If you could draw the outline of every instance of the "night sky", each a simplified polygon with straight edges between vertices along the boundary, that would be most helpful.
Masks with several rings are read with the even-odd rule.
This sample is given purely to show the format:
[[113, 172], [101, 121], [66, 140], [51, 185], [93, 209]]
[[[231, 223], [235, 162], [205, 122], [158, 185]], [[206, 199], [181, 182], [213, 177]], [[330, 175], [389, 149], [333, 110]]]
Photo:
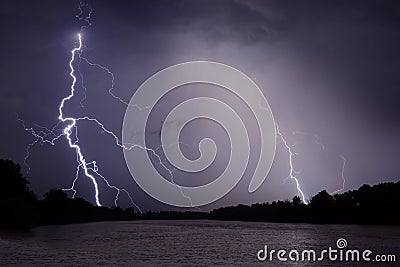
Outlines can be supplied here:
[[[400, 1], [168, 1], [89, 1], [93, 11], [90, 21], [93, 25], [83, 32], [84, 56], [91, 61], [108, 67], [115, 75], [114, 94], [127, 102], [143, 81], [162, 69], [175, 64], [195, 60], [210, 60], [230, 65], [243, 72], [256, 82], [266, 97], [281, 131], [295, 153], [294, 167], [304, 193], [309, 197], [324, 189], [331, 192], [342, 187], [343, 156], [346, 160], [344, 171], [346, 190], [357, 188], [365, 183], [374, 184], [381, 182], [399, 180], [400, 122], [400, 12]], [[0, 11], [1, 56], [0, 91], [0, 120], [1, 126], [0, 157], [11, 159], [21, 164], [25, 173], [28, 168], [23, 164], [27, 145], [35, 140], [16, 119], [18, 115], [28, 126], [37, 129], [37, 125], [51, 127], [57, 123], [58, 106], [62, 98], [68, 95], [71, 82], [68, 63], [83, 22], [76, 19], [79, 1], [2, 1]], [[238, 99], [217, 87], [206, 85], [189, 85], [190, 89], [178, 88], [165, 97], [154, 112], [148, 126], [149, 144], [155, 148], [160, 144], [160, 127], [167, 113], [184, 99], [203, 94], [221, 99], [243, 113], [243, 118], [248, 118], [246, 125], [253, 140], [249, 166], [238, 186], [220, 200], [201, 209], [208, 210], [217, 207], [242, 203], [246, 204], [292, 198], [297, 192], [294, 182], [287, 178], [289, 173], [289, 154], [278, 138], [275, 160], [268, 177], [262, 186], [255, 193], [248, 193], [247, 189], [259, 154], [256, 126], [253, 118]], [[129, 174], [122, 151], [109, 136], [87, 121], [78, 125], [79, 143], [88, 161], [96, 160], [102, 173], [114, 184], [129, 191], [136, 203], [144, 210], [176, 209], [153, 199], [140, 189]], [[86, 99], [79, 105], [84, 95], [78, 79], [76, 97], [66, 105], [65, 111], [68, 115], [96, 117], [120, 137], [126, 106], [108, 94], [112, 80], [106, 72], [83, 63], [80, 66], [86, 88]], [[69, 188], [74, 177], [77, 165], [74, 150], [68, 148], [65, 138], [61, 138], [55, 146], [38, 144], [32, 147], [27, 162], [31, 168], [27, 177], [33, 190], [40, 196], [52, 188]], [[176, 182], [183, 185], [199, 185], [211, 181], [224, 169], [229, 153], [229, 143], [222, 128], [211, 121], [199, 120], [188, 125], [182, 133], [183, 153], [193, 159], [198, 157], [198, 141], [205, 137], [212, 137], [218, 145], [219, 153], [215, 163], [203, 172], [191, 175], [176, 171]], [[77, 195], [93, 202], [93, 185], [82, 174], [76, 183]], [[115, 192], [99, 180], [101, 202], [112, 206]], [[120, 205], [126, 208], [129, 204], [127, 197], [121, 195]]]

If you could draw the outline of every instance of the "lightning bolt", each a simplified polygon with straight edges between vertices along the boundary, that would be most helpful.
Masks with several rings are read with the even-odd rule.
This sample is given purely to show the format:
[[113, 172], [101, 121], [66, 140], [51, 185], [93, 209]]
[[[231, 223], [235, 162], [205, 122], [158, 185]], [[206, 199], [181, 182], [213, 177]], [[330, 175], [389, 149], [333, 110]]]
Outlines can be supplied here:
[[293, 165], [293, 159], [296, 153], [292, 152], [292, 149], [288, 144], [286, 140], [280, 131], [279, 128], [278, 124], [276, 124], [276, 128], [277, 132], [289, 154], [289, 164], [290, 168], [289, 177], [295, 182], [298, 193], [301, 197], [302, 201], [304, 204], [308, 204], [308, 201], [307, 201], [303, 192], [300, 185], [299, 181], [295, 175], [295, 173]]
[[340, 155], [341, 158], [343, 162], [341, 174], [342, 183], [342, 187], [339, 189], [335, 191], [328, 193], [332, 195], [333, 195], [338, 193], [344, 190], [345, 188], [346, 180], [344, 176], [345, 168], [347, 161], [347, 160], [344, 156]]
[[[293, 180], [295, 182], [297, 191], [301, 198], [304, 204], [308, 204], [308, 202], [305, 197], [304, 193], [301, 188], [299, 181], [295, 175], [297, 173], [294, 169], [293, 164], [293, 159], [296, 154], [297, 153], [292, 152], [292, 149], [288, 144], [282, 133], [280, 132], [278, 124], [274, 118], [273, 118], [276, 128], [276, 132], [282, 141], [283, 144], [288, 152], [289, 156], [289, 167], [290, 169], [288, 177], [285, 180], [289, 178]], [[261, 101], [259, 101], [258, 104], [260, 109], [268, 110], [267, 109], [264, 105], [263, 105]]]
[[[341, 175], [342, 184], [341, 188], [337, 189], [337, 190], [330, 193], [329, 194], [333, 195], [343, 191], [345, 190], [346, 180], [344, 176], [345, 167], [346, 167], [347, 160], [343, 155], [339, 155], [343, 162], [342, 166]], [[309, 136], [313, 137], [314, 139], [315, 144], [316, 144], [322, 148], [322, 150], [325, 150], [325, 146], [324, 145], [321, 141], [321, 139], [319, 135], [307, 132], [299, 131], [294, 131], [293, 134], [297, 134]]]
[[[81, 27], [81, 31], [77, 34], [78, 40], [78, 44], [71, 51], [71, 57], [69, 62], [70, 76], [72, 80], [69, 94], [61, 100], [58, 110], [59, 115], [57, 124], [51, 129], [35, 124], [35, 127], [40, 129], [40, 132], [31, 127], [26, 127], [25, 122], [17, 116], [17, 120], [22, 124], [23, 128], [36, 139], [26, 147], [26, 155], [24, 159], [24, 163], [27, 167], [27, 175], [31, 169], [27, 161], [30, 155], [30, 150], [34, 145], [39, 144], [48, 143], [54, 145], [57, 140], [64, 136], [67, 140], [69, 147], [75, 150], [77, 165], [75, 176], [70, 187], [62, 190], [73, 192], [72, 198], [76, 196], [77, 191], [75, 187], [76, 182], [82, 169], [87, 178], [91, 180], [95, 191], [94, 198], [97, 206], [101, 206], [99, 198], [99, 188], [95, 176], [101, 178], [109, 188], [116, 190], [116, 194], [114, 200], [114, 205], [118, 206], [119, 197], [121, 192], [125, 193], [128, 197], [133, 205], [141, 212], [140, 208], [134, 201], [128, 191], [110, 184], [106, 177], [99, 172], [99, 168], [96, 161], [87, 162], [78, 143], [79, 143], [77, 122], [86, 121], [96, 124], [104, 132], [112, 136], [115, 140], [116, 145], [124, 149], [130, 150], [136, 148], [145, 150], [151, 153], [157, 160], [156, 164], [162, 166], [169, 174], [171, 182], [178, 186], [182, 195], [188, 199], [192, 203], [191, 199], [183, 193], [182, 188], [174, 182], [173, 170], [170, 170], [162, 161], [160, 157], [156, 152], [159, 148], [153, 149], [135, 144], [123, 144], [115, 134], [104, 126], [99, 120], [85, 116], [76, 118], [64, 116], [63, 110], [66, 103], [75, 96], [75, 90], [77, 79], [75, 72], [79, 74], [84, 95], [80, 102], [80, 106], [83, 108], [83, 103], [86, 98], [86, 88], [84, 82], [83, 75], [80, 69], [80, 65], [82, 61], [86, 62], [89, 66], [99, 68], [107, 72], [111, 78], [111, 86], [108, 91], [111, 96], [126, 105], [130, 105], [127, 102], [113, 93], [114, 87], [114, 74], [106, 67], [99, 64], [90, 62], [88, 59], [82, 56], [84, 48], [82, 41], [82, 31], [91, 26], [90, 18], [92, 13], [91, 7], [87, 4], [80, 2], [78, 9], [80, 13], [76, 16], [79, 21], [84, 21], [85, 25]], [[87, 16], [83, 16], [83, 7], [89, 8], [89, 12]], [[142, 107], [134, 105], [139, 111], [149, 107]], [[78, 57], [77, 69], [74, 68], [74, 64]], [[60, 128], [64, 123], [66, 125]]]
[[[169, 169], [162, 161], [160, 157], [156, 152], [158, 150], [166, 146], [161, 146], [154, 149], [138, 145], [139, 144], [123, 144], [114, 133], [106, 129], [98, 120], [86, 117], [80, 119], [90, 120], [96, 122], [96, 124], [100, 126], [104, 132], [106, 132], [114, 137], [117, 145], [122, 148], [128, 150], [135, 148], [143, 149], [151, 153], [157, 160], [157, 164], [167, 171], [171, 182], [179, 188], [181, 195], [188, 199], [193, 207], [192, 201], [190, 197], [184, 194], [182, 187], [177, 184], [174, 180], [173, 170]], [[123, 104], [127, 106], [132, 106], [136, 108], [140, 111], [144, 109], [148, 109], [150, 107], [143, 107], [133, 104], [128, 103], [124, 100], [118, 96], [113, 93], [114, 89], [115, 77], [112, 71], [111, 71], [106, 67], [102, 65], [97, 63], [93, 63], [86, 58], [80, 54], [78, 57], [92, 67], [96, 67], [106, 72], [110, 76], [111, 80], [111, 85], [108, 92], [111, 96]]]
[[[291, 148], [288, 144], [279, 130], [278, 125], [277, 126], [277, 133], [280, 137], [282, 140], [284, 145], [288, 151], [289, 155], [289, 159], [290, 171], [289, 178], [293, 179], [295, 181], [298, 192], [301, 196], [304, 203], [307, 204], [307, 201], [305, 201], [304, 193], [302, 191], [298, 180], [295, 176], [296, 171], [294, 170], [293, 165], [293, 158], [296, 153], [293, 153]], [[344, 176], [345, 167], [347, 162], [346, 158], [344, 156], [340, 155], [341, 158], [343, 162], [341, 173], [342, 187], [334, 191], [329, 193], [329, 194], [333, 195], [343, 191], [344, 189], [345, 191], [346, 180]], [[321, 142], [321, 138], [316, 134], [306, 132], [298, 131], [294, 131], [293, 134], [297, 134], [311, 136], [314, 138], [314, 142], [324, 150], [325, 150], [325, 145]]]
[[[128, 197], [133, 205], [141, 212], [140, 207], [135, 203], [127, 190], [119, 188], [109, 183], [107, 179], [100, 173], [96, 161], [87, 162], [79, 145], [77, 122], [83, 120], [94, 122], [105, 132], [112, 135], [116, 140], [117, 144], [121, 145], [116, 135], [105, 127], [101, 122], [96, 119], [85, 117], [76, 118], [65, 116], [63, 112], [65, 104], [75, 96], [75, 88], [77, 80], [74, 66], [77, 56], [81, 62], [80, 56], [83, 50], [82, 37], [81, 33], [91, 25], [90, 18], [92, 11], [88, 4], [84, 4], [81, 2], [78, 8], [80, 12], [76, 17], [81, 21], [84, 21], [86, 25], [82, 26], [80, 33], [77, 34], [78, 38], [78, 44], [71, 51], [71, 57], [69, 63], [70, 72], [69, 74], [72, 79], [69, 95], [62, 99], [58, 109], [59, 116], [57, 124], [52, 129], [35, 124], [37, 131], [32, 127], [28, 128], [23, 120], [17, 116], [17, 120], [22, 124], [23, 128], [36, 139], [26, 147], [26, 155], [24, 159], [24, 163], [27, 167], [27, 174], [30, 170], [30, 166], [26, 163], [30, 155], [30, 150], [34, 145], [39, 144], [48, 143], [54, 145], [57, 140], [64, 136], [67, 140], [69, 147], [75, 150], [76, 158], [78, 165], [76, 169], [75, 177], [70, 188], [64, 189], [73, 191], [73, 198], [76, 193], [75, 184], [79, 176], [80, 169], [84, 171], [85, 176], [91, 180], [95, 191], [94, 198], [97, 206], [101, 206], [99, 198], [99, 187], [96, 180], [95, 175], [99, 177], [105, 182], [107, 186], [117, 191], [114, 201], [116, 207], [121, 192], [124, 192]], [[90, 8], [88, 15], [83, 17], [83, 10], [84, 6]], [[78, 73], [83, 77], [78, 64]], [[82, 80], [82, 85], [85, 92], [86, 90]], [[79, 102], [82, 104], [84, 99]]]
[[[99, 198], [99, 187], [95, 177], [101, 178], [108, 187], [116, 191], [114, 202], [115, 206], [117, 206], [119, 198], [121, 192], [125, 193], [128, 197], [133, 205], [141, 212], [140, 206], [136, 205], [128, 191], [110, 184], [106, 177], [99, 172], [99, 168], [96, 161], [92, 161], [88, 162], [84, 156], [81, 148], [78, 143], [78, 122], [85, 121], [91, 122], [100, 127], [102, 131], [112, 136], [115, 140], [116, 145], [124, 149], [130, 150], [135, 148], [146, 150], [157, 160], [157, 164], [168, 172], [172, 183], [179, 187], [181, 194], [192, 202], [190, 198], [184, 194], [181, 187], [175, 183], [173, 171], [168, 168], [162, 161], [160, 157], [156, 152], [160, 147], [154, 149], [134, 144], [123, 144], [114, 133], [106, 128], [99, 120], [85, 116], [76, 118], [65, 116], [63, 112], [65, 104], [75, 96], [75, 89], [77, 81], [77, 77], [75, 73], [77, 72], [81, 81], [81, 86], [84, 95], [80, 102], [81, 108], [86, 98], [86, 89], [82, 73], [80, 67], [82, 61], [92, 67], [96, 67], [106, 72], [111, 78], [111, 85], [108, 92], [111, 96], [120, 102], [125, 105], [131, 105], [121, 98], [114, 94], [114, 74], [106, 67], [97, 63], [93, 63], [82, 55], [84, 48], [82, 41], [82, 32], [91, 26], [90, 20], [92, 12], [92, 8], [87, 4], [81, 2], [78, 7], [79, 13], [76, 17], [85, 24], [77, 35], [79, 41], [71, 51], [71, 57], [69, 62], [70, 76], [72, 80], [69, 94], [61, 100], [58, 110], [59, 115], [57, 124], [52, 129], [35, 124], [35, 128], [31, 127], [26, 127], [25, 122], [17, 116], [17, 120], [20, 121], [26, 131], [35, 137], [34, 141], [27, 146], [24, 163], [27, 167], [27, 175], [31, 169], [27, 161], [30, 155], [31, 148], [37, 144], [47, 143], [53, 145], [62, 137], [66, 138], [69, 147], [75, 151], [77, 164], [75, 175], [70, 188], [64, 190], [73, 192], [73, 198], [76, 194], [75, 184], [79, 177], [80, 171], [83, 170], [85, 176], [92, 182], [95, 191], [94, 198], [97, 206], [101, 206]], [[295, 182], [298, 193], [304, 204], [308, 203], [302, 190], [300, 184], [293, 166], [294, 153], [276, 124], [277, 132], [289, 154], [289, 162], [290, 170], [288, 178], [292, 179]], [[342, 174], [342, 188], [335, 191], [329, 194], [335, 194], [344, 190], [346, 181], [344, 177], [344, 171], [346, 163], [346, 159], [342, 156], [343, 161]], [[318, 135], [297, 131], [292, 134], [301, 134], [314, 136], [316, 144], [320, 146], [324, 151], [325, 147], [321, 142]], [[88, 14], [84, 16], [83, 8], [89, 8]], [[147, 109], [148, 107], [134, 106], [139, 110]], [[76, 63], [77, 69], [73, 68]]]
[[70, 75], [72, 79], [72, 83], [70, 87], [70, 94], [62, 99], [59, 108], [59, 118], [58, 116], [59, 121], [68, 123], [66, 127], [64, 128], [63, 133], [67, 139], [69, 146], [75, 150], [77, 158], [78, 166], [84, 170], [85, 176], [89, 178], [92, 182], [95, 190], [95, 201], [98, 206], [101, 206], [99, 199], [99, 194], [98, 185], [94, 176], [89, 172], [88, 165], [82, 153], [80, 146], [79, 147], [77, 139], [74, 143], [70, 135], [75, 131], [77, 137], [77, 129], [76, 125], [77, 119], [70, 117], [64, 117], [63, 110], [66, 101], [71, 100], [74, 96], [75, 90], [75, 86], [77, 79], [74, 72], [75, 72], [73, 65], [75, 58], [76, 53], [81, 50], [82, 46], [82, 40], [81, 33], [78, 33], [78, 37], [79, 43], [78, 47], [75, 47], [71, 52], [71, 58], [69, 62], [70, 71]]

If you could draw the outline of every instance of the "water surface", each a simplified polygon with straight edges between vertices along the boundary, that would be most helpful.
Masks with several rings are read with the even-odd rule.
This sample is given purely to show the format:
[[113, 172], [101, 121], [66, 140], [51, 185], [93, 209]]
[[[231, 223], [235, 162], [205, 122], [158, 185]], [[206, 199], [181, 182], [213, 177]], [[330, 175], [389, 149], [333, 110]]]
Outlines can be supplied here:
[[[0, 233], [0, 266], [113, 266], [226, 266], [230, 265], [241, 266], [400, 266], [400, 227], [386, 226], [326, 225], [261, 223], [249, 222], [228, 222], [199, 220], [187, 221], [154, 221], [108, 222], [39, 227], [26, 234], [6, 233]], [[331, 247], [336, 248], [336, 242], [337, 238], [345, 238], [348, 243], [347, 249], [372, 250], [374, 254], [396, 254], [397, 263], [356, 262], [334, 262], [327, 260], [320, 262], [281, 262], [274, 258], [273, 262], [267, 260], [262, 262], [257, 259], [257, 252], [266, 245], [271, 249], [299, 250], [308, 249], [313, 249], [317, 251]]]

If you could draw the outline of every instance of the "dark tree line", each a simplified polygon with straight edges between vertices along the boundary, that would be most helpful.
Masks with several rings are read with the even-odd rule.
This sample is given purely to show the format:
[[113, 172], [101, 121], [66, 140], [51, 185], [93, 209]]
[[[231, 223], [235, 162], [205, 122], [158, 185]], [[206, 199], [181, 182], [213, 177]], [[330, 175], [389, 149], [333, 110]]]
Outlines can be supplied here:
[[212, 211], [209, 216], [209, 219], [220, 220], [262, 221], [269, 222], [321, 223], [354, 224], [387, 224], [400, 225], [400, 216], [398, 216], [398, 211], [400, 207], [400, 182], [396, 183], [382, 183], [374, 186], [364, 185], [357, 190], [350, 191], [332, 196], [324, 190], [312, 197], [308, 205], [303, 204], [298, 196], [294, 197], [292, 201], [275, 201], [271, 203], [255, 204], [250, 206], [240, 205], [233, 207], [220, 208]]
[[118, 221], [133, 220], [135, 215], [133, 208], [128, 208], [124, 210], [119, 207], [114, 206], [110, 208], [106, 207], [99, 207], [93, 205], [82, 198], [68, 198], [66, 194], [61, 190], [53, 189], [44, 195], [46, 197], [38, 202], [40, 213], [40, 219], [39, 224], [43, 225], [50, 224], [58, 224], [81, 223], [99, 221], [120, 220]]
[[34, 192], [29, 189], [29, 183], [22, 174], [20, 165], [8, 160], [0, 159], [0, 228], [15, 229], [19, 229], [26, 230], [38, 225], [78, 223], [98, 221], [115, 220], [131, 220], [135, 218], [134, 210], [130, 208], [124, 210], [118, 207], [99, 207], [95, 206], [81, 198], [68, 198], [66, 194], [61, 190], [52, 189], [44, 195], [44, 199], [38, 200]]
[[0, 227], [5, 228], [15, 228], [19, 229], [24, 228], [28, 229], [36, 225], [39, 220], [39, 210], [37, 204], [38, 200], [34, 192], [29, 189], [29, 182], [22, 176], [20, 166], [9, 160], [0, 159], [0, 223]]
[[216, 209], [209, 213], [201, 212], [180, 212], [172, 211], [150, 212], [142, 214], [135, 213], [133, 209], [129, 208], [124, 210], [118, 207], [97, 207], [81, 198], [70, 199], [62, 190], [51, 190], [44, 195], [44, 199], [39, 200], [29, 187], [29, 183], [21, 173], [21, 167], [10, 160], [0, 159], [0, 228], [9, 228], [26, 230], [38, 225], [78, 223], [115, 220], [172, 219], [202, 219], [252, 221], [279, 222], [304, 223], [331, 223], [354, 224], [389, 224], [400, 225], [400, 217], [398, 213], [400, 201], [400, 182], [394, 183], [382, 183], [374, 186], [364, 185], [359, 189], [332, 196], [324, 190], [312, 197], [308, 205], [303, 204], [298, 196], [294, 197], [292, 201], [275, 201], [271, 203], [255, 204], [249, 206], [241, 205]]

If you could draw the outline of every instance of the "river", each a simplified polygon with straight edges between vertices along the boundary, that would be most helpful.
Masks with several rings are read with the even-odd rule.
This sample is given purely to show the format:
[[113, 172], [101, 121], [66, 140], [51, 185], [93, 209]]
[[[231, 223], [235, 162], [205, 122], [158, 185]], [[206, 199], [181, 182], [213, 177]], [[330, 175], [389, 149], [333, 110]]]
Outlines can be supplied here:
[[[35, 228], [29, 233], [0, 233], [0, 266], [6, 266], [180, 266], [400, 266], [400, 227], [390, 226], [326, 225], [241, 222], [232, 222], [197, 220], [186, 220], [184, 221], [143, 221], [121, 222], [103, 222], [54, 226], [46, 226]], [[344, 256], [347, 250], [359, 249], [360, 254], [366, 250], [373, 251], [366, 260], [360, 259], [360, 262], [340, 260], [336, 241], [341, 238], [346, 240], [347, 246], [342, 248]], [[332, 261], [327, 255], [320, 261], [313, 261], [308, 258], [301, 259], [302, 251], [307, 250], [314, 250], [319, 258], [321, 251], [330, 247], [337, 250], [338, 259]], [[277, 258], [277, 253], [273, 254], [272, 261], [269, 257], [271, 250], [286, 250], [281, 260]], [[376, 254], [387, 261], [396, 257], [397, 262], [376, 262]], [[299, 259], [297, 262], [296, 254], [293, 250], [299, 251]], [[267, 257], [263, 260], [265, 253], [265, 246], [267, 246]]]

